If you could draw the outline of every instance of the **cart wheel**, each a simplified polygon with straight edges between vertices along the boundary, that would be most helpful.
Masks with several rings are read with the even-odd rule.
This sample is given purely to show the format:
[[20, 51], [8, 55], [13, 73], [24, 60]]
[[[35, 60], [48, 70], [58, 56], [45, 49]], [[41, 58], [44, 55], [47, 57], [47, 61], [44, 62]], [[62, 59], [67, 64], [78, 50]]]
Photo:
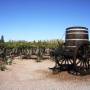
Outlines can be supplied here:
[[73, 64], [72, 65], [72, 66], [70, 70], [67, 72], [73, 75], [79, 76], [80, 74], [80, 72], [79, 72], [77, 67]]
[[80, 73], [74, 70], [71, 70], [67, 72], [73, 75], [79, 76], [80, 74]]
[[79, 75], [86, 75], [88, 72], [90, 67], [89, 66], [89, 59], [85, 58], [80, 58], [82, 59], [77, 59], [76, 62], [77, 71], [81, 74]]
[[77, 70], [80, 74], [81, 75], [86, 75], [88, 73], [90, 66], [89, 67], [90, 63], [90, 60], [88, 56], [88, 48], [89, 50], [88, 46], [82, 45], [83, 46], [79, 46], [81, 47], [79, 48], [77, 53], [78, 57], [78, 59], [76, 59], [76, 61], [75, 66]]
[[58, 56], [56, 59], [60, 65], [69, 65], [73, 64], [73, 60], [70, 58], [66, 58], [63, 56]]

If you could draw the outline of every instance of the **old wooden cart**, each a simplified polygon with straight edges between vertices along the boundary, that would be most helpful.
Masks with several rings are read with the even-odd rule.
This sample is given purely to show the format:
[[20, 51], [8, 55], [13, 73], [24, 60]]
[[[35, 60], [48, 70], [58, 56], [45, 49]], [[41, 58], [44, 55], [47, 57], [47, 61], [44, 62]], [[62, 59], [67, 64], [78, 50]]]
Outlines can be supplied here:
[[61, 46], [57, 48], [52, 52], [51, 53], [52, 57], [53, 55], [55, 59], [55, 65], [53, 68], [49, 68], [52, 69], [54, 73], [55, 72], [67, 71], [72, 74], [77, 75], [86, 75], [90, 74], [90, 48], [89, 41], [88, 28], [84, 27], [68, 27], [70, 28], [66, 28], [65, 43]]

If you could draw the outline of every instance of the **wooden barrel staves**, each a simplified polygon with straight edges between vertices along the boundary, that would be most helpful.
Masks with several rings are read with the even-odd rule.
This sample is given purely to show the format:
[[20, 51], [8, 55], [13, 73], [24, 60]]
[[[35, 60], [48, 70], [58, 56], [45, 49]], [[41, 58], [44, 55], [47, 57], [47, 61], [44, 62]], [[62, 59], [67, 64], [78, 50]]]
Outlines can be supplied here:
[[69, 48], [74, 49], [78, 46], [84, 44], [88, 44], [89, 40], [88, 32], [88, 28], [84, 27], [68, 27], [70, 28], [66, 28], [66, 32], [65, 41], [65, 46]]

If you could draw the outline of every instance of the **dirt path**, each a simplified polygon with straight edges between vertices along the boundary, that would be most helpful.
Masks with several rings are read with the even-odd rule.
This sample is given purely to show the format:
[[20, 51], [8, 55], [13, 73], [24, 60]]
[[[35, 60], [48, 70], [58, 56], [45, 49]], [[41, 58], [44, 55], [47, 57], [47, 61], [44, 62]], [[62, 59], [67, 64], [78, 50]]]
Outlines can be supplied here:
[[9, 69], [3, 72], [0, 71], [0, 90], [90, 90], [90, 78], [89, 74], [88, 76], [79, 77], [78, 75], [78, 77], [71, 75], [66, 72], [64, 72], [57, 74], [52, 74], [51, 70], [50, 72], [48, 68], [49, 67], [53, 67], [54, 65], [54, 63], [49, 60], [48, 60], [38, 63], [33, 60], [20, 60], [16, 59], [16, 61], [15, 59], [13, 65], [9, 66], [7, 66], [8, 68]]

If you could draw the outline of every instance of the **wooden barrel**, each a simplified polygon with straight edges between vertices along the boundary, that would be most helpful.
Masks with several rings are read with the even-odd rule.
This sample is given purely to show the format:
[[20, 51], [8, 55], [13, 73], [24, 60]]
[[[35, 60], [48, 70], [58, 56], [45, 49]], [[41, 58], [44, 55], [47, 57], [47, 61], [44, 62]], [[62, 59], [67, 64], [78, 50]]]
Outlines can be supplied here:
[[65, 41], [65, 46], [69, 48], [75, 48], [80, 45], [84, 44], [88, 44], [89, 39], [88, 32], [88, 28], [84, 27], [68, 27], [70, 28], [66, 28], [66, 32]]

